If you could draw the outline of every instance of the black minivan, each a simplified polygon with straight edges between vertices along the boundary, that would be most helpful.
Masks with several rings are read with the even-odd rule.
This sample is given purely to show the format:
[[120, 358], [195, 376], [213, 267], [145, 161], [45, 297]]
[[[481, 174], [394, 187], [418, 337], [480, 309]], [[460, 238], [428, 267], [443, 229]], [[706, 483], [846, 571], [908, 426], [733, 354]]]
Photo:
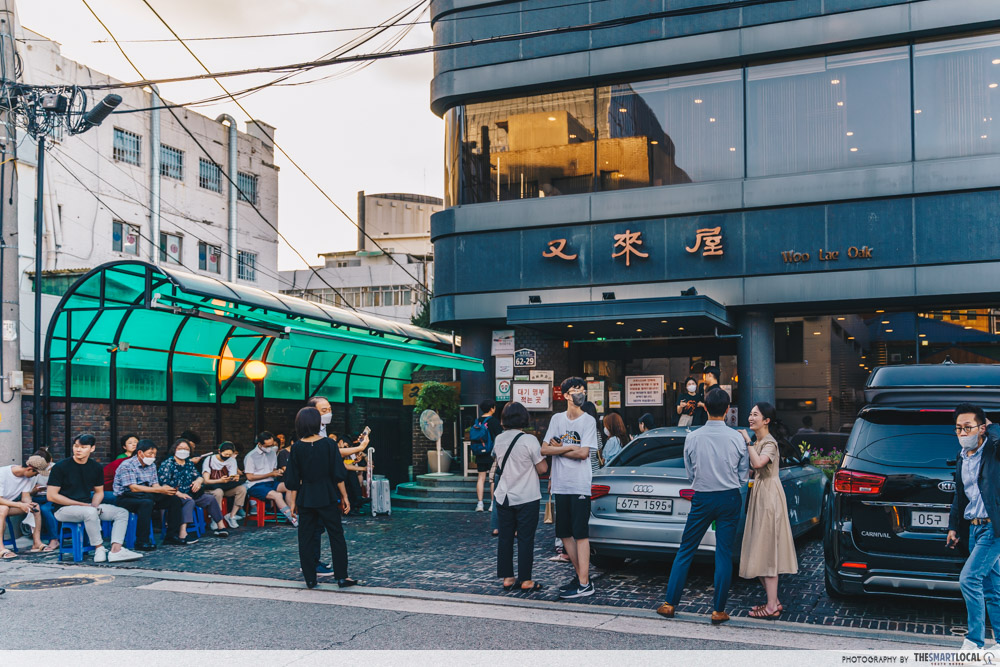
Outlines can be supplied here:
[[826, 589], [831, 598], [870, 593], [928, 597], [960, 597], [959, 576], [968, 552], [965, 540], [954, 550], [945, 546], [950, 507], [955, 493], [954, 472], [960, 447], [954, 431], [953, 409], [964, 401], [982, 406], [991, 421], [1000, 422], [1000, 365], [946, 363], [935, 365], [884, 366], [874, 369], [865, 388], [866, 404], [854, 424], [841, 467], [835, 472], [832, 498], [827, 507], [824, 541]]

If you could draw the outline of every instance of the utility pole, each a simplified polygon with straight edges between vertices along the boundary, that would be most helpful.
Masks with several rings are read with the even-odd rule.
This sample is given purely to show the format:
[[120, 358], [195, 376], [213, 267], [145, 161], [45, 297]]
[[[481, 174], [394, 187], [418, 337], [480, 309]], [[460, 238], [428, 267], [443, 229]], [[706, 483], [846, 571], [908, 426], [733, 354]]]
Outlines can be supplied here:
[[[18, 262], [17, 172], [15, 166], [16, 138], [13, 133], [14, 119], [8, 106], [0, 106], [0, 209], [0, 326], [0, 433], [0, 466], [20, 463], [22, 458], [21, 397]], [[14, 83], [15, 61], [15, 3], [5, 3], [0, 8], [0, 52], [3, 80], [0, 84], [5, 87]]]

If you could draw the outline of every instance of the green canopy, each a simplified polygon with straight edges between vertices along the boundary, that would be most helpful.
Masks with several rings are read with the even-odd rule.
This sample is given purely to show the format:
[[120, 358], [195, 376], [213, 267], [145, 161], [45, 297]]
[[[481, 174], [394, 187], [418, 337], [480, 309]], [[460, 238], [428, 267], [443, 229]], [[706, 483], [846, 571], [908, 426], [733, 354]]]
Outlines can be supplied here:
[[303, 400], [319, 393], [333, 401], [350, 402], [357, 397], [400, 399], [413, 371], [424, 367], [483, 372], [483, 361], [450, 352], [452, 341], [448, 335], [286, 295], [137, 261], [105, 263], [79, 279], [62, 298], [52, 318], [44, 346], [49, 398], [141, 401], [233, 403], [241, 396], [254, 396], [255, 388], [243, 371], [250, 360], [264, 361], [268, 369], [263, 384], [263, 398]]

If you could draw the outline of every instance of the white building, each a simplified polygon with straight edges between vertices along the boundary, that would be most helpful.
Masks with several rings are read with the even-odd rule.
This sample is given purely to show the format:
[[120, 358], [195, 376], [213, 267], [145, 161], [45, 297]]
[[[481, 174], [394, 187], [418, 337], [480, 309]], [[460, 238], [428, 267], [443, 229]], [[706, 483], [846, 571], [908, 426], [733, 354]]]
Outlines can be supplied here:
[[[235, 131], [235, 123], [227, 116], [213, 119], [184, 108], [150, 111], [159, 101], [152, 89], [116, 89], [124, 101], [102, 125], [78, 136], [58, 131], [46, 140], [53, 146], [46, 156], [44, 176], [43, 301], [43, 328], [63, 291], [85, 272], [108, 261], [139, 259], [227, 280], [232, 269], [235, 281], [277, 291], [278, 168], [273, 164], [273, 126], [247, 123], [246, 133]], [[33, 359], [34, 204], [36, 197], [36, 146], [31, 138], [19, 133], [17, 148], [21, 341], [22, 359]], [[24, 28], [18, 50], [24, 62], [23, 82], [38, 85], [79, 85], [116, 82], [108, 76], [61, 56], [59, 44]], [[234, 206], [235, 248], [230, 242], [230, 206]], [[230, 141], [236, 140], [236, 165], [229, 164]], [[94, 90], [86, 102], [90, 109], [104, 94]], [[228, 173], [234, 173], [239, 190], [229, 191]], [[159, 173], [154, 173], [154, 151], [158, 151]]]
[[430, 216], [444, 207], [441, 199], [424, 195], [396, 193], [366, 195], [362, 190], [358, 198], [358, 250], [318, 254], [324, 261], [323, 265], [308, 269], [281, 272], [282, 292], [339, 306], [350, 306], [369, 313], [407, 323], [421, 310], [428, 290], [433, 289], [433, 248], [430, 238]]

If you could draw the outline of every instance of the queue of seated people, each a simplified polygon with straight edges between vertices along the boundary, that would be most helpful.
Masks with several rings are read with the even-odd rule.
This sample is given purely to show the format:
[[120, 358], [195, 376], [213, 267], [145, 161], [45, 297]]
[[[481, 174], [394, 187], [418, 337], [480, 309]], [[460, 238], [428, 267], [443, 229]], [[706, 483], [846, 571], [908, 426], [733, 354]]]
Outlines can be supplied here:
[[[91, 458], [96, 448], [96, 436], [84, 433], [73, 439], [72, 456], [54, 464], [48, 451], [43, 448], [30, 455], [23, 466], [0, 467], [0, 538], [4, 537], [8, 516], [23, 515], [32, 533], [32, 553], [56, 551], [59, 547], [61, 523], [82, 523], [90, 544], [95, 546], [94, 562], [120, 562], [136, 560], [145, 552], [157, 549], [152, 534], [154, 511], [163, 511], [166, 519], [161, 543], [183, 547], [199, 541], [188, 529], [195, 519], [195, 507], [210, 519], [209, 528], [215, 537], [228, 537], [230, 529], [237, 528], [248, 497], [264, 503], [270, 502], [293, 527], [299, 522], [291, 512], [287, 490], [281, 480], [292, 445], [283, 438], [264, 431], [257, 436], [254, 448], [244, 456], [242, 473], [237, 463], [238, 446], [229, 441], [221, 442], [214, 453], [194, 456], [197, 439], [193, 434], [177, 439], [157, 468], [157, 443], [129, 433], [120, 439], [121, 454], [103, 467]], [[363, 453], [369, 442], [365, 435], [354, 444], [340, 440], [341, 453], [348, 468], [359, 473], [349, 477], [348, 484], [353, 506], [360, 508], [362, 501], [361, 475], [365, 472]], [[130, 550], [124, 547], [130, 514], [136, 515], [134, 545]], [[111, 523], [110, 551], [103, 545], [102, 522]], [[18, 556], [0, 540], [0, 561]]]

